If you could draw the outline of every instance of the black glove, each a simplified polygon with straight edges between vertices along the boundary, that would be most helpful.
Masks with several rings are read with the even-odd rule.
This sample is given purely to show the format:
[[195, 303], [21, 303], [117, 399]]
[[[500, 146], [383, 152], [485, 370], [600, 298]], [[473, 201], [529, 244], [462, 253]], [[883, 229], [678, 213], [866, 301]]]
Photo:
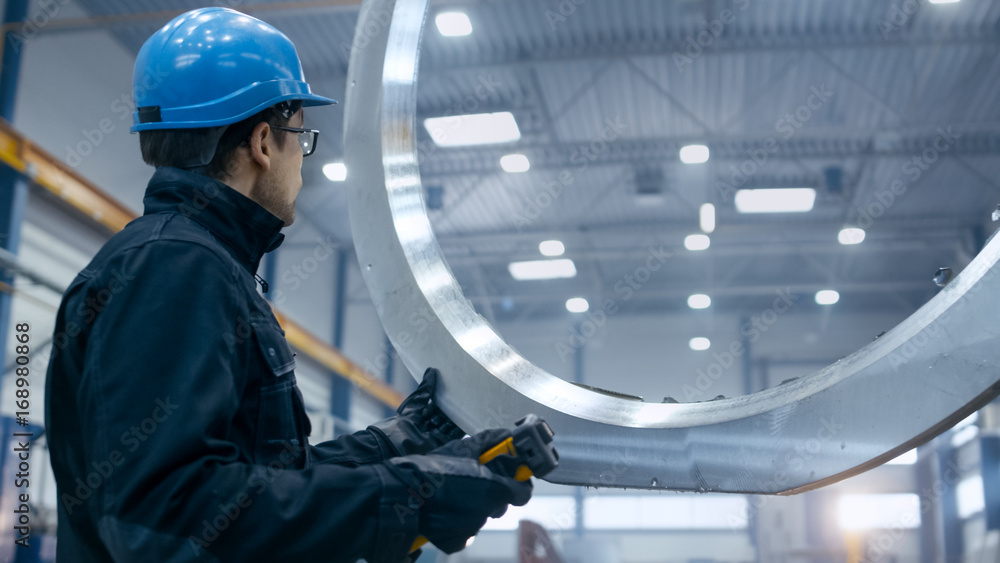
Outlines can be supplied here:
[[439, 446], [465, 435], [434, 403], [433, 399], [439, 374], [438, 370], [430, 368], [425, 373], [422, 383], [397, 409], [397, 415], [374, 424], [363, 430], [328, 441], [310, 446], [312, 462], [318, 464], [334, 464], [352, 467], [380, 462], [393, 457], [426, 453]]
[[[511, 431], [504, 429], [489, 429], [464, 439], [454, 440], [430, 452], [430, 454], [472, 459], [477, 461], [482, 454], [512, 436]], [[494, 457], [487, 465], [494, 472], [506, 477], [514, 477], [520, 464], [515, 457], [505, 454]], [[502, 512], [491, 517], [498, 518], [504, 514]]]
[[417, 454], [424, 454], [440, 446], [465, 435], [435, 404], [434, 399], [439, 372], [434, 368], [428, 368], [424, 373], [422, 382], [412, 394], [404, 400], [397, 410], [397, 415], [369, 426], [367, 430], [372, 433], [388, 453], [384, 458]]
[[531, 498], [532, 486], [530, 481], [520, 482], [493, 472], [473, 458], [434, 454], [392, 458], [384, 463], [390, 473], [408, 487], [410, 494], [407, 506], [396, 506], [394, 510], [399, 519], [417, 518], [417, 530], [442, 551], [451, 554], [464, 548], [469, 538], [476, 535], [491, 515], [502, 515], [509, 504], [523, 506]]

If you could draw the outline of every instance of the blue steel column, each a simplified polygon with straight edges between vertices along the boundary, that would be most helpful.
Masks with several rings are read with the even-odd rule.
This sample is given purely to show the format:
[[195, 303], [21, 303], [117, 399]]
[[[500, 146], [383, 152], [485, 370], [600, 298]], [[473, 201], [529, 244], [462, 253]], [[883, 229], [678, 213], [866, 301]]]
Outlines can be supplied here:
[[991, 531], [1000, 529], [1000, 436], [983, 436], [979, 437], [980, 447], [980, 462], [985, 501], [985, 508], [986, 530]]
[[918, 461], [915, 467], [917, 490], [920, 497], [920, 506], [921, 524], [919, 532], [921, 549], [919, 563], [935, 563], [941, 560], [939, 556], [943, 551], [941, 547], [943, 540], [943, 527], [941, 523], [941, 509], [939, 495], [935, 490], [934, 486], [939, 480], [938, 456], [936, 451], [930, 447], [919, 449]]
[[[25, 212], [28, 190], [27, 179], [9, 167], [0, 165], [0, 247], [16, 255], [19, 248], [21, 225]], [[9, 122], [13, 121], [23, 42], [14, 31], [8, 31], [4, 37], [4, 45], [2, 63], [0, 70], [0, 117]], [[5, 356], [10, 319], [12, 295], [0, 291], [0, 366], [6, 365]], [[7, 0], [4, 16], [4, 24], [25, 21], [30, 0]], [[0, 271], [0, 280], [10, 286], [13, 282], [13, 277]]]
[[[584, 518], [584, 491], [582, 487], [576, 487], [574, 491], [575, 507], [575, 537], [580, 538], [584, 536], [585, 525]], [[573, 381], [579, 384], [583, 384], [584, 380], [584, 356], [586, 342], [584, 341], [579, 347], [575, 349], [574, 358], [574, 372]], [[580, 325], [578, 324], [575, 331], [581, 334]]]
[[940, 480], [943, 485], [940, 498], [943, 539], [944, 563], [962, 563], [964, 547], [963, 543], [963, 523], [958, 513], [957, 486], [963, 476], [959, 471], [957, 461], [957, 449], [946, 443], [938, 450], [938, 459], [940, 475]]
[[[394, 382], [394, 348], [387, 334], [384, 336], [383, 352], [386, 358], [386, 366], [384, 372], [384, 380], [387, 385], [392, 386]], [[387, 404], [384, 409], [386, 418], [395, 415], [395, 410]]]
[[[741, 342], [744, 350], [743, 357], [743, 378], [744, 394], [748, 395], [754, 393], [753, 361], [752, 346], [752, 340], [747, 336], [743, 334]], [[739, 329], [751, 323], [750, 319], [744, 316], [740, 322]]]
[[[19, 248], [21, 228], [25, 212], [28, 193], [28, 183], [26, 178], [16, 171], [4, 165], [0, 165], [0, 247], [16, 255]], [[3, 38], [3, 55], [0, 70], [0, 117], [9, 122], [13, 122], [23, 43], [15, 32], [9, 30]], [[0, 506], [6, 511], [14, 508], [4, 495], [4, 485], [13, 483], [13, 475], [5, 471], [7, 459], [8, 439], [14, 426], [5, 419], [0, 419], [0, 428], [4, 432], [0, 442], [4, 447], [0, 448]], [[12, 295], [0, 291], [0, 366], [6, 366], [5, 356], [11, 317]], [[3, 24], [25, 21], [30, 0], [7, 0]], [[37, 559], [37, 547], [32, 547], [30, 552], [23, 549], [13, 554], [15, 560]], [[0, 545], [10, 546], [13, 551], [12, 529], [0, 531]], [[13, 277], [0, 270], [0, 281], [8, 285], [13, 285]], [[10, 556], [11, 552], [0, 549], [0, 557]], [[17, 489], [8, 488], [12, 498], [19, 493]], [[33, 538], [33, 546], [40, 544], [41, 536]], [[36, 407], [31, 410], [37, 417], [41, 414]]]
[[[750, 395], [755, 391], [754, 386], [753, 367], [754, 363], [751, 338], [743, 334], [741, 342], [743, 349], [743, 360], [742, 365], [744, 394]], [[754, 559], [755, 563], [760, 563], [759, 526], [759, 516], [758, 509], [754, 508], [752, 496], [746, 496], [747, 504], [747, 514], [748, 518], [747, 533], [750, 542], [754, 550]], [[750, 318], [743, 317], [740, 322], [740, 329], [750, 323]]]
[[[348, 253], [340, 248], [337, 252], [336, 277], [334, 307], [333, 345], [342, 351], [345, 313]], [[340, 374], [335, 374], [332, 381], [331, 400], [331, 414], [335, 417], [348, 423], [350, 419], [351, 393], [351, 384]], [[335, 425], [335, 435], [347, 432], [351, 429], [343, 425]]]

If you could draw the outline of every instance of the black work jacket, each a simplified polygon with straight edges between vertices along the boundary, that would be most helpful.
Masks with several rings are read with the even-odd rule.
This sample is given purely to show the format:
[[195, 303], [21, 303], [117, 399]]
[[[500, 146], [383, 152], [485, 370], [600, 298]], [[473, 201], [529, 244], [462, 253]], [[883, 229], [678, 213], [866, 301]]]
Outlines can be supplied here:
[[377, 447], [351, 438], [309, 446], [310, 426], [295, 379], [293, 355], [269, 306], [257, 291], [254, 277], [261, 257], [281, 244], [283, 222], [253, 201], [220, 182], [176, 168], [158, 168], [145, 191], [144, 214], [113, 236], [70, 284], [59, 309], [46, 385], [46, 427], [59, 500], [57, 557], [59, 562], [167, 561], [402, 561], [417, 534], [414, 523], [397, 518], [395, 509], [407, 504], [408, 491], [383, 468]]

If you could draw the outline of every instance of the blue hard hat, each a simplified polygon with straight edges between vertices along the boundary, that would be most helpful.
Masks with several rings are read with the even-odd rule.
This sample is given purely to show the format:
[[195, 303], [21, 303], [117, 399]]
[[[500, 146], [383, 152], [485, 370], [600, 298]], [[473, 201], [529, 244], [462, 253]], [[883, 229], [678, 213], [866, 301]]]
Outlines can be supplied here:
[[300, 61], [294, 45], [282, 32], [260, 20], [228, 8], [213, 7], [193, 10], [178, 16], [151, 36], [143, 45], [136, 60], [133, 79], [135, 109], [131, 132], [166, 129], [209, 128], [236, 123], [285, 100], [299, 100], [306, 106], [335, 104], [336, 100], [313, 94], [304, 77]]

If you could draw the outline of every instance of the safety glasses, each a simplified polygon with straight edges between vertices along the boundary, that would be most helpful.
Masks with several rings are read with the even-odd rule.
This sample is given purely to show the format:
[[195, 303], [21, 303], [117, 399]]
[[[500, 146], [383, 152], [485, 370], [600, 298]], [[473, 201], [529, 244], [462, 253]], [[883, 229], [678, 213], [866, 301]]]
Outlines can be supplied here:
[[293, 132], [298, 134], [297, 138], [301, 148], [304, 157], [311, 155], [315, 151], [317, 139], [319, 134], [319, 130], [276, 126], [271, 125], [271, 128], [280, 130]]

